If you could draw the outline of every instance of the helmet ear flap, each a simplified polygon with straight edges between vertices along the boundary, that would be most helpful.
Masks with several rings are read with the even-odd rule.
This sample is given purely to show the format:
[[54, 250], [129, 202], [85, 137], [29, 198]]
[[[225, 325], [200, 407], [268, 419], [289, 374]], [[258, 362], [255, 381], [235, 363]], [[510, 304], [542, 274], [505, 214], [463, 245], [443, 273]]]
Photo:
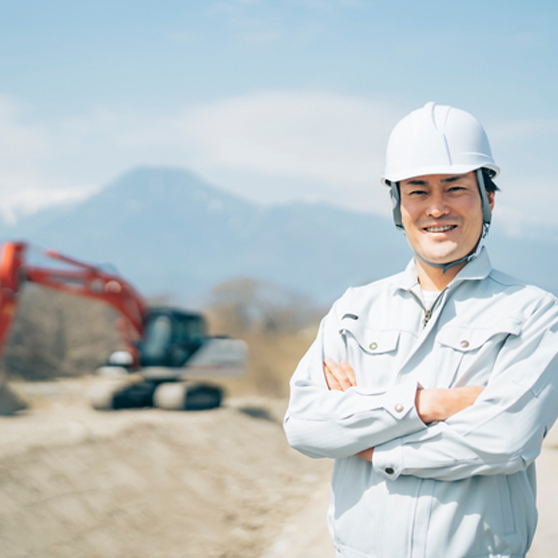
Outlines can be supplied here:
[[487, 194], [483, 171], [484, 169], [480, 168], [476, 170], [476, 175], [478, 187], [481, 199], [483, 216], [483, 223], [486, 229], [490, 226], [491, 220], [491, 210], [490, 205]]
[[405, 230], [402, 223], [401, 209], [400, 200], [400, 190], [398, 182], [391, 182], [390, 185], [390, 192], [392, 204], [392, 209], [394, 222], [396, 227], [401, 230]]

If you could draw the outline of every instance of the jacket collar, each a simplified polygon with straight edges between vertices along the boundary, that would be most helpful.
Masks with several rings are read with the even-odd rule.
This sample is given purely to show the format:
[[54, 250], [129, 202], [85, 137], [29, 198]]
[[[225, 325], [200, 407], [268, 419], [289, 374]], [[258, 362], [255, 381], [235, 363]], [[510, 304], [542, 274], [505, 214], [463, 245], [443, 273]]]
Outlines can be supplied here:
[[[447, 288], [452, 288], [455, 284], [471, 280], [483, 280], [491, 273], [492, 267], [486, 247], [483, 247], [479, 255], [465, 265], [465, 266], [450, 283]], [[413, 257], [407, 266], [404, 272], [399, 276], [399, 280], [395, 285], [395, 291], [402, 290], [409, 291], [418, 284], [418, 277], [415, 257]]]

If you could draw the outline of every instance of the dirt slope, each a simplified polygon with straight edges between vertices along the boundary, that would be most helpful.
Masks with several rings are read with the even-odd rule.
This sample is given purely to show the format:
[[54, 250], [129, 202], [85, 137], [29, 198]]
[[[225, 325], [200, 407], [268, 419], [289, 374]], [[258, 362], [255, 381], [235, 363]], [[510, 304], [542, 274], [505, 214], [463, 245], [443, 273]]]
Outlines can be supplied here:
[[[334, 554], [325, 523], [331, 462], [302, 457], [287, 446], [280, 424], [285, 402], [261, 398], [234, 398], [219, 410], [195, 413], [167, 412], [153, 409], [104, 413], [93, 412], [83, 400], [83, 381], [26, 385], [24, 390], [32, 408], [14, 417], [0, 417], [0, 558], [332, 558]], [[555, 505], [558, 494], [558, 426], [550, 432], [538, 461], [540, 524], [529, 558], [552, 558], [556, 550]]]
[[259, 558], [280, 534], [287, 519], [303, 508], [310, 494], [326, 485], [330, 467], [327, 462], [309, 460], [287, 447], [279, 422], [284, 404], [261, 399], [232, 401], [226, 408], [207, 412], [185, 413], [150, 410], [98, 413], [81, 406], [35, 410], [16, 417], [0, 417], [0, 558], [123, 558], [172, 557]]

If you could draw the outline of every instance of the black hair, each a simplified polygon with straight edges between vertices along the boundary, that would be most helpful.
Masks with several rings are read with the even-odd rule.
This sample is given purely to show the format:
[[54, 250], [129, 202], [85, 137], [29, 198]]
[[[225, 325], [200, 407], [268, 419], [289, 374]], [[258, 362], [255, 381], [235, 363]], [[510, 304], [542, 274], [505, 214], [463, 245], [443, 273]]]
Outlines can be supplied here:
[[485, 185], [485, 189], [487, 193], [493, 193], [501, 189], [494, 183], [492, 179], [496, 174], [493, 170], [485, 168], [481, 168], [482, 171]]
[[[496, 173], [491, 169], [485, 168], [481, 168], [482, 171], [485, 185], [485, 189], [487, 193], [492, 193], [500, 190], [500, 188], [496, 185], [492, 179]], [[386, 184], [391, 187], [394, 183], [392, 181], [386, 180]]]

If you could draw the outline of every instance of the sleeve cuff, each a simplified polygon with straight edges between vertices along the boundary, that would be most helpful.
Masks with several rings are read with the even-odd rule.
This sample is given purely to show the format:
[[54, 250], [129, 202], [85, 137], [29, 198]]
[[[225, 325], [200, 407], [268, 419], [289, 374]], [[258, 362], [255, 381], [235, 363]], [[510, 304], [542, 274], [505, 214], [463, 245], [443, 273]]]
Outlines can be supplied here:
[[[391, 416], [397, 420], [408, 419], [418, 423], [419, 429], [425, 426], [418, 414], [415, 406], [416, 394], [419, 386], [417, 382], [410, 382], [393, 386], [383, 394], [382, 406]], [[353, 388], [355, 392], [365, 396], [376, 395], [378, 393], [371, 392], [357, 386]]]
[[[418, 383], [410, 383], [396, 386], [386, 394], [385, 408], [392, 416], [400, 421], [405, 418], [405, 429], [398, 436], [403, 436], [410, 432], [415, 432], [427, 429], [427, 427], [423, 422], [418, 414], [415, 404], [417, 391], [419, 387]], [[403, 450], [399, 437], [376, 447], [374, 451], [372, 461], [373, 469], [384, 478], [391, 480], [397, 479], [400, 475], [403, 469]]]
[[394, 480], [398, 478], [403, 470], [403, 454], [402, 447], [399, 440], [396, 439], [376, 447], [373, 454], [372, 461], [373, 470], [385, 479]]
[[[380, 406], [376, 408], [382, 408], [392, 419], [390, 429], [390, 439], [398, 438], [413, 433], [426, 430], [427, 426], [423, 422], [418, 414], [415, 404], [418, 383], [414, 382], [392, 386], [388, 391], [382, 394]], [[356, 387], [352, 389], [365, 396], [374, 396], [375, 394], [360, 389]]]

